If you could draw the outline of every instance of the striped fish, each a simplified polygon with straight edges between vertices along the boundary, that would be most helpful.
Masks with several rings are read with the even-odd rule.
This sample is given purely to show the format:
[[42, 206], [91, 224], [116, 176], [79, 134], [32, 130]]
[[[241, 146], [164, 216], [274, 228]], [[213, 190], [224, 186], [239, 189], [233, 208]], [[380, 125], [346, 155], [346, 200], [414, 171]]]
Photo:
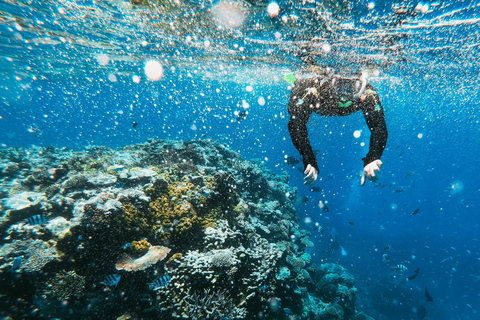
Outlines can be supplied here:
[[169, 275], [166, 275], [162, 276], [153, 281], [154, 282], [149, 283], [149, 289], [154, 290], [156, 290], [155, 291], [160, 289], [163, 287], [167, 287], [167, 286], [170, 281], [171, 277]]
[[27, 220], [28, 224], [33, 225], [40, 225], [45, 223], [49, 220], [48, 219], [45, 215], [39, 214], [28, 218]]
[[105, 287], [109, 287], [114, 286], [115, 288], [118, 284], [120, 280], [121, 276], [118, 274], [110, 274], [112, 275], [108, 275], [103, 282], [100, 283], [105, 285]]
[[337, 296], [337, 297], [334, 298], [330, 304], [338, 304], [341, 300], [341, 298]]
[[405, 265], [401, 264], [398, 264], [398, 265], [391, 267], [391, 268], [400, 272], [403, 272], [407, 270], [408, 269]]

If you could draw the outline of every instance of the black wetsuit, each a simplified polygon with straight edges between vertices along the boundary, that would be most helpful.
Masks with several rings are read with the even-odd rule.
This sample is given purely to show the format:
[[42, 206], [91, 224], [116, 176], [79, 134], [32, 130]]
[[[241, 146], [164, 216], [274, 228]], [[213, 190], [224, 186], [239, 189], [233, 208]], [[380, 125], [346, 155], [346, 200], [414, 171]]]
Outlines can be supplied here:
[[388, 134], [384, 115], [384, 111], [377, 93], [369, 83], [362, 87], [363, 83], [359, 79], [317, 75], [310, 75], [296, 80], [289, 98], [288, 111], [291, 116], [288, 125], [289, 132], [294, 145], [302, 157], [305, 169], [309, 163], [319, 171], [318, 165], [310, 144], [306, 125], [313, 111], [321, 116], [347, 116], [362, 110], [367, 124], [371, 132], [369, 151], [366, 157], [362, 159], [365, 166], [375, 160], [380, 159], [386, 145]]

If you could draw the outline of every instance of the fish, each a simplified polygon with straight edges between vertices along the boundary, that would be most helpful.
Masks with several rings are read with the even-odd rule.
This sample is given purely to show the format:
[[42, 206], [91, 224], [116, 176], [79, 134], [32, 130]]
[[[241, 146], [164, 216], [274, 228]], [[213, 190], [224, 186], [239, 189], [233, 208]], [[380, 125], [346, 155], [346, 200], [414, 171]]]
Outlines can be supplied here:
[[237, 119], [235, 119], [239, 122], [246, 119], [247, 115], [248, 115], [248, 111], [244, 110], [243, 110], [239, 112], [234, 113], [237, 115]]
[[132, 122], [132, 127], [135, 128], [137, 127], [138, 123], [135, 121]]
[[291, 309], [287, 308], [283, 308], [284, 312], [287, 314], [293, 314], [293, 311]]
[[317, 187], [310, 187], [310, 191], [313, 192], [320, 192], [323, 190], [321, 188]]
[[325, 253], [333, 253], [334, 251], [334, 249], [333, 248], [329, 248], [329, 249], [322, 251]]
[[288, 156], [288, 154], [285, 158], [285, 163], [289, 165], [295, 165], [301, 162], [297, 159], [291, 156]]
[[40, 225], [45, 223], [49, 220], [48, 219], [45, 215], [39, 214], [28, 218], [27, 220], [28, 224], [33, 225]]
[[323, 211], [329, 212], [329, 209], [327, 205], [320, 200], [318, 204], [318, 206], [322, 212]]
[[410, 212], [410, 216], [413, 216], [419, 213], [420, 209], [421, 208], [419, 208], [415, 209], [411, 214]]
[[385, 247], [384, 245], [383, 251], [387, 251], [392, 247], [390, 245], [386, 245]]
[[339, 297], [335, 297], [330, 304], [336, 304], [340, 302], [341, 300], [341, 298]]
[[23, 258], [23, 255], [16, 257], [13, 261], [13, 263], [9, 271], [10, 273], [14, 273], [20, 266], [22, 262]]
[[391, 267], [391, 268], [400, 272], [403, 272], [407, 270], [408, 269], [405, 265], [401, 264], [398, 264], [398, 265]]
[[323, 233], [323, 227], [317, 222], [316, 221], [314, 229], [318, 232]]
[[478, 281], [479, 279], [480, 281], [480, 275], [471, 274], [469, 275], [475, 278], [475, 281], [474, 282]]
[[353, 226], [355, 225], [354, 222], [350, 221], [348, 223]]
[[382, 293], [380, 295], [381, 300], [385, 303], [390, 303], [390, 298]]
[[125, 183], [123, 182], [117, 182], [115, 186], [117, 188], [123, 188], [125, 185]]
[[109, 287], [114, 286], [115, 288], [118, 284], [121, 278], [122, 277], [118, 274], [112, 274], [107, 276], [103, 282], [100, 283], [105, 285], [105, 287]]
[[265, 286], [262, 286], [258, 288], [260, 291], [264, 291], [270, 287], [267, 285], [263, 285]]
[[107, 169], [107, 171], [120, 171], [125, 167], [121, 165], [112, 165], [114, 166], [109, 166]]
[[149, 283], [149, 289], [156, 291], [164, 287], [166, 288], [171, 279], [172, 278], [168, 275], [163, 275], [165, 276], [162, 276], [153, 281], [154, 282]]
[[399, 188], [395, 190], [394, 189], [393, 193], [401, 193], [405, 191], [403, 188]]
[[300, 204], [301, 202], [301, 204], [305, 203], [309, 201], [308, 198], [308, 197], [301, 195], [297, 197], [295, 201], [295, 202]]
[[207, 197], [211, 196], [210, 195], [210, 193], [208, 192], [204, 192], [202, 195], [202, 196]]
[[382, 262], [387, 263], [387, 262], [389, 259], [389, 255], [387, 254], [383, 254], [382, 258]]
[[425, 306], [422, 305], [419, 309], [418, 307], [417, 314], [417, 318], [420, 319], [420, 320], [425, 318], [427, 313], [426, 310]]
[[420, 269], [421, 268], [417, 268], [414, 272], [414, 274], [406, 278], [407, 281], [410, 281], [414, 279], [418, 276]]
[[347, 256], [348, 255], [344, 248], [341, 246], [340, 245], [341, 250], [341, 254], [344, 256]]
[[432, 302], [434, 301], [433, 298], [428, 290], [426, 286], [425, 287], [425, 296], [428, 302]]

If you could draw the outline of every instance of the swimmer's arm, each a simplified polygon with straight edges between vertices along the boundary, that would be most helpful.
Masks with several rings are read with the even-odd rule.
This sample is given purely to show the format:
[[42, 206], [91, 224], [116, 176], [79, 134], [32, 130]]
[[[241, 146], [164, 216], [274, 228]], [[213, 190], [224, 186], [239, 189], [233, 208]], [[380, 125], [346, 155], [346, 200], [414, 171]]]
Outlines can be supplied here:
[[387, 142], [388, 134], [385, 118], [384, 111], [377, 93], [375, 93], [366, 97], [364, 103], [362, 104], [362, 108], [366, 122], [371, 132], [369, 148], [369, 151], [365, 158], [361, 159], [364, 161], [364, 166], [366, 166], [375, 160], [380, 160]]

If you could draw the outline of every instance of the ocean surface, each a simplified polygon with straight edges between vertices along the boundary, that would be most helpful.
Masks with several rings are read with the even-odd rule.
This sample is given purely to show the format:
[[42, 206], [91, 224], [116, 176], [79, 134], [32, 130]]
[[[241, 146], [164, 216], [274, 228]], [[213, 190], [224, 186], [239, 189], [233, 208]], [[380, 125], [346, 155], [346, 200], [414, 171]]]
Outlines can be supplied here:
[[[426, 319], [480, 319], [480, 181], [480, 128], [479, 96], [480, 76], [480, 1], [278, 1], [278, 10], [266, 1], [64, 1], [0, 1], [0, 8], [0, 148], [48, 146], [78, 150], [93, 146], [105, 146], [116, 149], [151, 139], [214, 140], [279, 174], [286, 172], [290, 177], [288, 184], [296, 188], [305, 201], [296, 202], [297, 216], [303, 228], [310, 231], [315, 246], [307, 249], [316, 264], [337, 263], [351, 271], [358, 289], [356, 306], [376, 319], [417, 319], [420, 306], [426, 307]], [[337, 73], [368, 72], [370, 82], [378, 91], [384, 108], [389, 134], [379, 181], [361, 186], [360, 179], [370, 134], [361, 113], [345, 117], [321, 117], [314, 114], [308, 124], [311, 146], [317, 151], [320, 173], [313, 190], [303, 185], [303, 167], [285, 162], [291, 157], [301, 160], [289, 137], [287, 104], [291, 87], [283, 76], [313, 64], [331, 68]], [[390, 268], [400, 263], [409, 269], [402, 274]], [[314, 221], [321, 223], [324, 233], [315, 232]], [[328, 205], [329, 212], [319, 210], [319, 200]], [[419, 271], [415, 280], [405, 281], [418, 267]], [[434, 301], [426, 302], [425, 287]], [[388, 262], [381, 260], [388, 253]]]

